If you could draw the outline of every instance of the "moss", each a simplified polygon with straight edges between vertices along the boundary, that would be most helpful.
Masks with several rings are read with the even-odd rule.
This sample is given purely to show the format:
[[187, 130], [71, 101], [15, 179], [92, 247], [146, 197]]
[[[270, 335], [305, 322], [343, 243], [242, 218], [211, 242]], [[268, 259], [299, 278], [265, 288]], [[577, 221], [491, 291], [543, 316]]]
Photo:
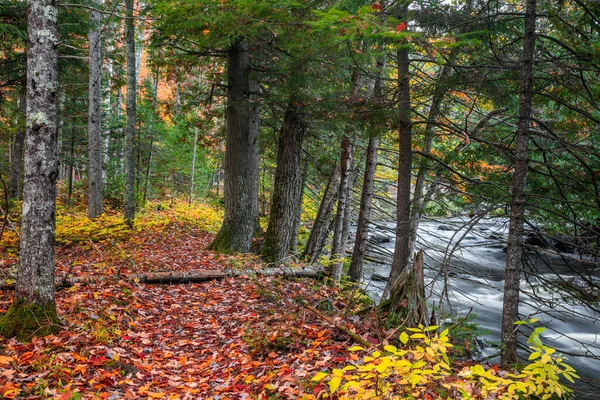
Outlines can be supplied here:
[[21, 341], [28, 341], [35, 336], [44, 336], [57, 333], [61, 328], [55, 304], [42, 305], [37, 303], [30, 303], [22, 301], [12, 305], [8, 310], [0, 319], [0, 335], [9, 338], [15, 337]]
[[216, 252], [226, 254], [233, 254], [232, 248], [233, 244], [232, 243], [233, 233], [230, 226], [223, 226], [218, 233], [214, 240], [207, 249], [212, 250]]

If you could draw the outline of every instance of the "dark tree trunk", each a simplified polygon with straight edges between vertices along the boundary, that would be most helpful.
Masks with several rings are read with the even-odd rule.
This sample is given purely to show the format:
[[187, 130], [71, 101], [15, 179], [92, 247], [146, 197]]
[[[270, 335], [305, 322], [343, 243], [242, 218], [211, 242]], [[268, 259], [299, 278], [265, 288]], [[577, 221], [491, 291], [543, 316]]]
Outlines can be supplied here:
[[[407, 275], [402, 273], [407, 270], [410, 257], [410, 198], [412, 155], [412, 135], [409, 66], [409, 50], [407, 43], [403, 43], [397, 52], [398, 62], [398, 75], [399, 149], [397, 199], [397, 217], [395, 250], [390, 273], [390, 277], [386, 291], [390, 296], [393, 310], [399, 307], [395, 302], [400, 302], [405, 296], [404, 291], [406, 286], [401, 278]], [[403, 4], [400, 8], [399, 19], [403, 21], [407, 18], [408, 4]]]
[[102, 185], [103, 181], [102, 172], [102, 139], [101, 106], [102, 96], [101, 85], [102, 65], [100, 31], [101, 31], [100, 18], [100, 12], [91, 10], [90, 17], [91, 28], [88, 36], [89, 42], [89, 84], [88, 139], [88, 218], [95, 218], [103, 213], [103, 202]]
[[29, 0], [28, 6], [27, 79], [26, 144], [24, 170], [24, 180], [20, 251], [20, 260], [13, 304], [0, 321], [0, 333], [7, 337], [16, 336], [21, 339], [57, 331], [57, 318], [55, 301], [54, 264], [56, 181], [58, 176], [57, 135], [58, 47], [57, 0]]
[[23, 169], [23, 162], [25, 138], [25, 126], [22, 122], [25, 117], [26, 109], [26, 89], [24, 88], [20, 93], [18, 110], [19, 114], [18, 119], [18, 125], [13, 144], [12, 159], [8, 187], [9, 198], [17, 200], [21, 197], [21, 177]]
[[363, 266], [368, 240], [368, 228], [370, 221], [375, 177], [377, 162], [377, 156], [379, 145], [379, 138], [372, 132], [369, 138], [361, 198], [359, 214], [357, 224], [357, 228], [351, 263], [349, 269], [349, 276], [352, 281], [358, 282], [362, 279], [363, 271]]
[[520, 288], [520, 274], [522, 267], [523, 248], [522, 244], [524, 216], [526, 201], [525, 197], [528, 163], [528, 134], [532, 103], [534, 51], [535, 47], [536, 5], [536, 0], [527, 0], [526, 4], [525, 25], [525, 31], [521, 64], [521, 74], [518, 123], [516, 135], [516, 145], [512, 189], [512, 197], [507, 250], [501, 337], [503, 348], [501, 360], [502, 364], [513, 364], [517, 362], [517, 327], [513, 323], [519, 319], [518, 312]]
[[124, 219], [129, 225], [133, 225], [135, 214], [135, 148], [134, 143], [135, 137], [136, 115], [137, 82], [136, 73], [135, 29], [133, 14], [134, 3], [133, 0], [126, 0], [126, 14], [129, 18], [125, 21], [126, 29], [126, 48], [127, 70], [127, 90], [126, 107], [127, 117], [125, 131], [124, 154], [125, 183], [124, 196]]
[[304, 251], [302, 257], [307, 258], [310, 263], [314, 263], [320, 255], [331, 229], [330, 228], [331, 217], [339, 189], [340, 181], [340, 168], [334, 167], [324, 194]]
[[262, 256], [266, 261], [280, 263], [287, 255], [292, 240], [293, 230], [299, 204], [298, 200], [301, 190], [301, 160], [302, 142], [306, 128], [301, 102], [297, 96], [292, 96], [289, 101], [279, 136], [279, 141], [273, 193], [268, 226], [261, 252]]
[[258, 101], [251, 102], [251, 85], [250, 76], [248, 42], [239, 42], [231, 46], [228, 52], [228, 77], [226, 118], [227, 128], [226, 149], [224, 167], [225, 171], [224, 184], [224, 201], [225, 213], [222, 227], [210, 247], [213, 250], [226, 253], [250, 251], [253, 237], [258, 225], [258, 145], [259, 105]]
[[352, 146], [348, 137], [343, 137], [342, 146], [340, 168], [340, 184], [338, 190], [338, 204], [336, 212], [334, 227], [334, 232], [332, 245], [331, 258], [334, 262], [331, 264], [330, 275], [334, 281], [339, 282], [341, 279], [343, 263], [339, 261], [345, 256], [345, 241], [343, 237], [343, 232], [344, 216], [346, 211], [347, 201], [347, 189], [349, 184], [350, 172], [352, 160]]

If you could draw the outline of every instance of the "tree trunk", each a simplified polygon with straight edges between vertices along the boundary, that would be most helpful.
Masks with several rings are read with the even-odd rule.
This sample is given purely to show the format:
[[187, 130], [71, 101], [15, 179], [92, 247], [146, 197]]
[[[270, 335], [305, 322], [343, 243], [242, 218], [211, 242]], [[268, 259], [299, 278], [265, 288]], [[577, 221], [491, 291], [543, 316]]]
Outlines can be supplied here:
[[9, 198], [17, 200], [21, 197], [21, 178], [23, 167], [23, 161], [25, 137], [25, 126], [22, 122], [25, 117], [26, 109], [26, 88], [23, 88], [19, 95], [18, 118], [18, 125], [14, 140], [12, 151], [12, 159], [8, 187]]
[[522, 267], [523, 248], [522, 243], [525, 206], [526, 202], [525, 196], [528, 164], [528, 134], [532, 104], [533, 72], [535, 41], [536, 11], [536, 0], [527, 0], [526, 4], [525, 25], [525, 32], [521, 65], [521, 74], [518, 123], [516, 135], [516, 149], [514, 163], [512, 190], [512, 197], [507, 250], [501, 337], [503, 348], [501, 359], [503, 365], [513, 364], [517, 362], [517, 327], [513, 323], [519, 319], [518, 312], [520, 288], [520, 274]]
[[41, 335], [57, 331], [58, 323], [55, 300], [54, 271], [55, 216], [56, 202], [56, 181], [58, 176], [57, 135], [58, 45], [57, 4], [55, 0], [29, 0], [28, 6], [27, 88], [26, 139], [23, 200], [19, 267], [13, 304], [0, 321], [0, 334], [9, 337], [15, 336], [22, 340], [34, 335]]
[[195, 177], [195, 170], [197, 151], [198, 134], [198, 130], [196, 127], [194, 130], [194, 137], [193, 154], [192, 158], [191, 179], [190, 187], [189, 200], [188, 202], [191, 207], [193, 200], [194, 187]]
[[[430, 108], [425, 129], [423, 153], [427, 156], [431, 154], [434, 135], [434, 129], [436, 125], [436, 121], [441, 112], [440, 108], [446, 92], [445, 83], [451, 72], [452, 69], [450, 60], [443, 68], [437, 81]], [[430, 166], [430, 162], [427, 157], [423, 157], [417, 173], [417, 177], [414, 189], [410, 228], [410, 239], [409, 248], [412, 252], [416, 240], [419, 223], [424, 209], [427, 204], [426, 198], [424, 194], [425, 183]], [[449, 58], [451, 60], [455, 59], [452, 52]]]
[[357, 228], [351, 262], [349, 268], [349, 275], [351, 280], [355, 282], [360, 282], [363, 275], [363, 267], [368, 241], [368, 234], [372, 205], [375, 178], [379, 145], [379, 134], [382, 122], [380, 119], [379, 113], [383, 106], [383, 98], [381, 85], [383, 70], [385, 66], [385, 60], [378, 60], [376, 64], [377, 68], [377, 75], [373, 87], [373, 109], [370, 116], [369, 139], [365, 164], [365, 168]]
[[377, 162], [377, 156], [379, 145], [379, 139], [373, 131], [369, 138], [363, 184], [359, 214], [357, 224], [357, 228], [351, 263], [350, 262], [349, 273], [350, 279], [355, 282], [360, 282], [363, 274], [363, 266], [368, 240], [368, 235], [373, 195], [375, 177]]
[[[88, 116], [88, 218], [95, 218], [103, 213], [102, 174], [102, 138], [101, 108], [102, 96], [101, 85], [102, 65], [100, 31], [101, 31], [100, 18], [100, 13], [97, 11], [91, 11], [90, 16], [90, 22], [91, 28], [88, 36], [89, 56], [89, 93]], [[99, 4], [94, 2], [95, 7]]]
[[[401, 285], [399, 278], [402, 272], [407, 269], [410, 257], [409, 243], [410, 239], [410, 192], [411, 182], [412, 148], [411, 104], [410, 99], [409, 52], [408, 43], [402, 43], [397, 51], [398, 63], [398, 82], [399, 142], [398, 177], [397, 196], [397, 214], [395, 250], [390, 273], [390, 278], [385, 292], [391, 293], [398, 289], [392, 285]], [[399, 20], [404, 21], [407, 15], [408, 5], [404, 4], [400, 6]]]
[[240, 252], [249, 252], [258, 221], [258, 145], [259, 105], [258, 101], [250, 104], [251, 88], [250, 77], [248, 42], [237, 42], [228, 50], [228, 77], [226, 118], [227, 128], [226, 149], [224, 167], [225, 171], [224, 184], [224, 203], [225, 213], [222, 227], [211, 245], [210, 249], [225, 253]]
[[334, 227], [334, 232], [332, 245], [331, 258], [334, 261], [331, 265], [330, 275], [334, 281], [339, 282], [341, 279], [343, 263], [340, 261], [344, 258], [345, 249], [341, 247], [343, 244], [345, 248], [345, 240], [343, 240], [343, 232], [344, 216], [347, 204], [347, 188], [349, 184], [350, 171], [352, 160], [352, 146], [348, 137], [344, 137], [341, 147], [342, 147], [340, 169], [341, 176], [338, 194], [338, 204], [336, 212]]
[[301, 159], [302, 143], [306, 128], [301, 102], [298, 96], [292, 95], [289, 100], [283, 123], [280, 131], [277, 160], [273, 189], [272, 202], [269, 217], [269, 223], [261, 251], [261, 255], [266, 261], [278, 263], [282, 262], [288, 254], [292, 238], [301, 189]]
[[127, 71], [127, 93], [126, 106], [127, 118], [125, 130], [124, 156], [125, 178], [124, 201], [124, 218], [127, 224], [133, 225], [135, 213], [135, 163], [134, 142], [135, 136], [136, 114], [137, 81], [136, 74], [135, 28], [133, 16], [134, 0], [126, 0], [126, 14], [129, 18], [125, 21], [126, 29], [126, 49]]
[[298, 249], [298, 242], [299, 232], [301, 221], [302, 210], [304, 194], [305, 189], [308, 170], [308, 158], [305, 157], [303, 165], [301, 171], [301, 176], [300, 191], [299, 195], [297, 199], [297, 204], [295, 212], [295, 217], [293, 226], [292, 231], [292, 237], [290, 241], [290, 253], [296, 253]]
[[310, 263], [314, 263], [320, 255], [325, 242], [330, 232], [329, 226], [332, 212], [336, 201], [340, 183], [340, 168], [334, 167], [324, 194], [304, 251], [301, 257], [307, 258]]

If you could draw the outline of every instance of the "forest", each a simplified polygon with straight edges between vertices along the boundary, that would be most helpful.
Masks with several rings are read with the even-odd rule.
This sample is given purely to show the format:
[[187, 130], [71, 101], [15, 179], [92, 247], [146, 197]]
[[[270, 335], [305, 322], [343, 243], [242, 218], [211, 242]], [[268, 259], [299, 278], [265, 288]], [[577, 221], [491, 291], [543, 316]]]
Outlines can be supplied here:
[[595, 142], [600, 139], [600, 2], [594, 0], [177, 0], [0, 0], [0, 397], [10, 399], [357, 399], [512, 399], [597, 398], [600, 387], [600, 151]]

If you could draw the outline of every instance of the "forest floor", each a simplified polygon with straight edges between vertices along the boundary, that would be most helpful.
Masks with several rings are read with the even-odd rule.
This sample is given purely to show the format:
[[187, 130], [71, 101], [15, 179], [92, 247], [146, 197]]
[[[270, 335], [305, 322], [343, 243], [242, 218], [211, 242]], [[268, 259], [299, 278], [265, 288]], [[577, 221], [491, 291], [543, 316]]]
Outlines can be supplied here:
[[[409, 333], [381, 327], [379, 315], [364, 293], [348, 285], [332, 285], [325, 279], [242, 276], [193, 284], [143, 284], [136, 276], [157, 271], [262, 270], [266, 266], [254, 255], [223, 256], [206, 250], [223, 218], [219, 208], [201, 204], [191, 208], [184, 202], [152, 203], [138, 213], [134, 229], [126, 227], [119, 212], [109, 210], [94, 221], [85, 217], [85, 207], [59, 205], [57, 214], [56, 247], [57, 308], [63, 324], [58, 334], [26, 341], [0, 338], [0, 397], [11, 399], [259, 399], [317, 399], [339, 388], [343, 380], [368, 387], [369, 398], [380, 398], [381, 384], [400, 398], [500, 398], [507, 390], [511, 396], [548, 393], [561, 395], [566, 389], [557, 383], [558, 375], [577, 377], [546, 347], [521, 372], [500, 370], [498, 366], [453, 360], [452, 367], [446, 353], [464, 360], [465, 353], [455, 353], [458, 348], [468, 349], [469, 337], [458, 335], [458, 323], [438, 334], [435, 327], [408, 328]], [[16, 270], [18, 246], [18, 214], [10, 214], [12, 223], [0, 238], [0, 315], [11, 306]], [[338, 397], [339, 392], [328, 398], [356, 398], [353, 394]], [[77, 278], [77, 283], [68, 286], [66, 278]], [[361, 358], [360, 351], [370, 354]]]
[[[76, 285], [57, 292], [57, 306], [64, 325], [58, 335], [33, 339], [29, 344], [0, 338], [0, 394], [5, 398], [53, 398], [66, 399], [89, 398], [113, 399], [160, 398], [215, 398], [225, 399], [310, 398], [324, 390], [324, 385], [310, 381], [318, 371], [344, 364], [354, 355], [345, 350], [352, 345], [352, 339], [305, 306], [329, 305], [328, 315], [339, 324], [352, 326], [368, 339], [369, 327], [348, 317], [336, 316], [336, 312], [347, 308], [339, 289], [318, 283], [313, 279], [285, 279], [270, 277], [225, 279], [196, 284], [158, 285], [141, 284], [128, 279], [126, 275], [154, 271], [175, 271], [235, 268], [261, 268], [260, 262], [254, 257], [219, 256], [205, 249], [214, 236], [180, 220], [151, 225], [122, 235], [120, 229], [110, 225], [102, 240], [62, 240], [56, 251], [57, 277], [90, 275], [105, 276], [105, 280]], [[17, 263], [13, 253], [4, 251], [0, 264], [0, 270], [7, 271]], [[12, 290], [4, 290], [0, 295], [0, 314], [8, 308], [12, 300]], [[82, 224], [71, 222], [71, 231], [62, 236], [81, 234]]]

